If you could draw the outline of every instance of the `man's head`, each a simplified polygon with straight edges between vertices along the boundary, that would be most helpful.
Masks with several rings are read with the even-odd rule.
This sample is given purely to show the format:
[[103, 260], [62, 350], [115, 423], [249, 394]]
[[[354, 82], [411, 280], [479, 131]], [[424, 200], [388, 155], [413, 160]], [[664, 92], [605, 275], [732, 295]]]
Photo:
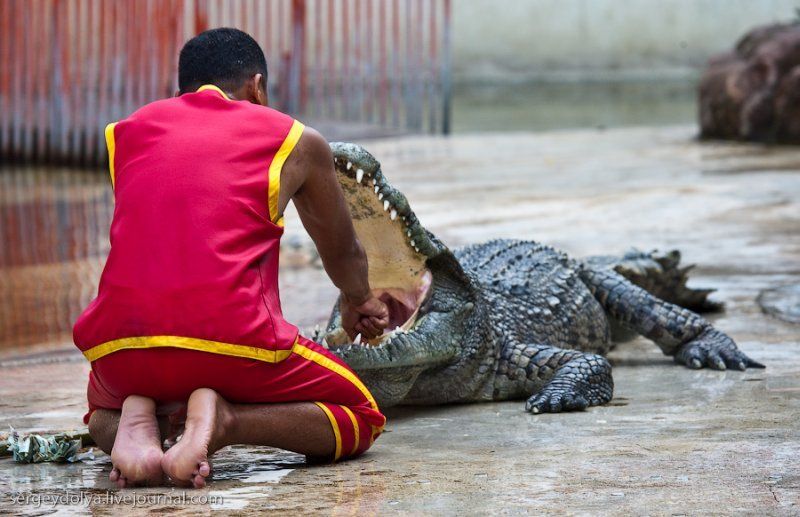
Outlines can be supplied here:
[[267, 66], [264, 54], [256, 41], [243, 31], [231, 28], [218, 28], [203, 32], [187, 42], [180, 52], [179, 65], [179, 94], [194, 92], [203, 84], [213, 84], [240, 100], [246, 100], [263, 105], [267, 105]]

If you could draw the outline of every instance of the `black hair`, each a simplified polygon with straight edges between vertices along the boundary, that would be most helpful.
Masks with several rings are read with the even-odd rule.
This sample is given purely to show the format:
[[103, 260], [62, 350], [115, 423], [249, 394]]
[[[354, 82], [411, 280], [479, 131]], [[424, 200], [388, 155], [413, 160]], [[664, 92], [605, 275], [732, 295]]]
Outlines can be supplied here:
[[202, 32], [188, 41], [180, 51], [178, 79], [180, 94], [194, 91], [204, 84], [212, 84], [228, 91], [237, 90], [247, 80], [256, 74], [262, 73], [266, 85], [267, 73], [267, 64], [263, 51], [255, 40], [245, 32], [232, 28], [217, 28]]

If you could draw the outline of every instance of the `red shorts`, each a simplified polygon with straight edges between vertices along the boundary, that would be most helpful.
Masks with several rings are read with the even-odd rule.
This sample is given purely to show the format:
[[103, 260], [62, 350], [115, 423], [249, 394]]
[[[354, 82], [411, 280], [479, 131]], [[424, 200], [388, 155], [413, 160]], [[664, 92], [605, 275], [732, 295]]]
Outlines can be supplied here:
[[202, 387], [213, 389], [228, 401], [235, 403], [261, 403], [314, 402], [328, 415], [336, 440], [335, 459], [359, 455], [368, 449], [383, 429], [385, 419], [369, 391], [346, 364], [327, 350], [304, 337], [299, 338], [288, 358], [276, 363], [171, 347], [121, 350], [102, 357], [92, 363], [87, 392], [89, 411], [83, 419], [86, 424], [92, 412], [99, 408], [119, 410], [126, 397], [133, 394], [152, 398], [160, 405], [186, 401], [193, 391]]

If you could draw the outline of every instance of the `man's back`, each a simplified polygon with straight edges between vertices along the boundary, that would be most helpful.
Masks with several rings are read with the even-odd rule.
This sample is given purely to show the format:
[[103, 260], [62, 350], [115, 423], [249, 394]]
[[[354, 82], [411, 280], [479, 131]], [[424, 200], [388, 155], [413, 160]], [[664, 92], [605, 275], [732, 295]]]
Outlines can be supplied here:
[[75, 341], [83, 351], [107, 343], [136, 337], [144, 344], [149, 336], [174, 336], [262, 348], [288, 350], [296, 339], [297, 329], [283, 320], [278, 297], [277, 276], [279, 241], [283, 232], [278, 207], [281, 167], [302, 133], [303, 125], [284, 114], [249, 102], [230, 100], [216, 87], [206, 86], [193, 93], [149, 104], [107, 130], [116, 205], [111, 230], [111, 251], [101, 280], [98, 296], [75, 325]]
[[[319, 133], [268, 107], [266, 58], [255, 40], [240, 30], [219, 27], [194, 36], [180, 51], [178, 80], [180, 97], [150, 104], [106, 130], [116, 205], [111, 230], [112, 246], [97, 297], [75, 323], [73, 340], [91, 364], [87, 389], [88, 410], [83, 419], [97, 445], [111, 456], [113, 468], [108, 478], [120, 487], [161, 484], [167, 476], [177, 483], [202, 488], [211, 472], [209, 456], [229, 444], [265, 445], [291, 450], [324, 461], [363, 454], [380, 434], [386, 421], [369, 390], [337, 356], [301, 335], [282, 318], [277, 285], [281, 214], [291, 199], [332, 281], [341, 291], [341, 308], [344, 330], [373, 337], [383, 332], [390, 321], [387, 307], [369, 290], [367, 256], [358, 240], [335, 172], [330, 146]], [[186, 416], [180, 441], [165, 453], [161, 446], [182, 413]]]

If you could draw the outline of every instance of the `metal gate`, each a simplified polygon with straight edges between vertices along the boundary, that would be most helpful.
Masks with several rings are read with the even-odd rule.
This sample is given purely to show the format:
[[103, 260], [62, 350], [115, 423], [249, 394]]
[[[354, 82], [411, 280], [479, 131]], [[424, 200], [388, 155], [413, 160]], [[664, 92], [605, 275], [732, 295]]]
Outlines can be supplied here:
[[448, 133], [450, 106], [450, 0], [0, 0], [0, 157], [5, 161], [98, 164], [106, 158], [101, 129], [107, 122], [120, 119], [147, 102], [172, 95], [176, 91], [178, 54], [184, 40], [208, 28], [224, 26], [238, 27], [254, 36], [265, 50], [270, 71], [270, 88], [276, 107], [310, 122], [345, 122], [412, 132]]

